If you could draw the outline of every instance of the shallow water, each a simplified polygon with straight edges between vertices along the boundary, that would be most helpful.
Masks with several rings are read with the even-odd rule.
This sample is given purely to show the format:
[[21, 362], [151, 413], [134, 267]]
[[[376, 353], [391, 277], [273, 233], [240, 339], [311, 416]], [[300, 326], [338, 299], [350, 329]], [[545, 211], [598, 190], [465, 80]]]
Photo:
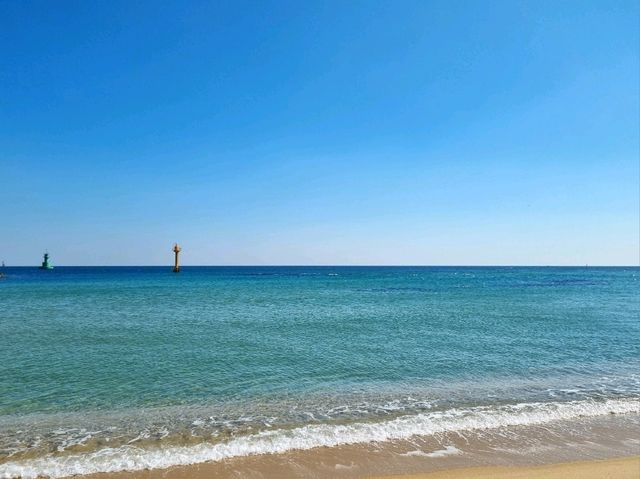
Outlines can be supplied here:
[[[58, 268], [50, 272], [29, 268], [6, 268], [7, 278], [0, 281], [0, 478], [29, 470], [61, 476], [68, 473], [164, 466], [247, 454], [399, 438], [458, 429], [480, 430], [511, 424], [538, 424], [575, 417], [637, 412], [640, 387], [640, 268], [276, 267], [185, 267], [178, 276], [166, 268]], [[162, 464], [157, 463], [157, 449], [163, 449]]]

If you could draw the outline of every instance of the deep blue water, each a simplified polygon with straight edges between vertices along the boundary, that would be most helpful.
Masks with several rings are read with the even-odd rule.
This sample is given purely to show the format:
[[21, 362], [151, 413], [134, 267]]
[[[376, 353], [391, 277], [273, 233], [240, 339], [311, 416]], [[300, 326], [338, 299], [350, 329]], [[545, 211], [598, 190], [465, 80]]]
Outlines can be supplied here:
[[5, 268], [6, 278], [0, 280], [0, 425], [7, 425], [0, 435], [0, 462], [26, 454], [38, 455], [76, 437], [73, 433], [56, 435], [51, 431], [79, 428], [85, 423], [102, 431], [94, 437], [107, 438], [110, 426], [128, 440], [145, 431], [175, 441], [174, 434], [206, 433], [220, 439], [275, 426], [289, 428], [307, 424], [351, 423], [450, 408], [506, 405], [533, 402], [637, 400], [640, 396], [640, 268], [416, 267], [184, 267], [179, 275], [164, 267], [58, 267], [50, 272], [31, 268]]

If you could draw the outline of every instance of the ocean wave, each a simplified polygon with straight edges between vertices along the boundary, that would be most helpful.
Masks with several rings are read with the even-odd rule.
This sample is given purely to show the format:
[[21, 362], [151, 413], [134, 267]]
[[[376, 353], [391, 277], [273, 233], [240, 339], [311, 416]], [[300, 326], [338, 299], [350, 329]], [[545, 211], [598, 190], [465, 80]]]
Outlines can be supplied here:
[[215, 461], [241, 456], [282, 453], [293, 450], [302, 450], [351, 444], [407, 439], [416, 436], [427, 436], [440, 433], [490, 429], [512, 426], [538, 425], [554, 421], [613, 414], [639, 413], [640, 399], [634, 398], [599, 401], [586, 400], [582, 401], [542, 403], [524, 403], [509, 405], [460, 408], [403, 416], [382, 422], [359, 422], [348, 424], [315, 424], [289, 429], [276, 429], [239, 437], [220, 443], [204, 443], [186, 446], [169, 446], [152, 449], [145, 449], [129, 445], [115, 448], [104, 448], [90, 453], [61, 456], [51, 456], [0, 464], [0, 478], [7, 479], [21, 477], [25, 479], [43, 477], [59, 478], [79, 474], [165, 468], [173, 466]]

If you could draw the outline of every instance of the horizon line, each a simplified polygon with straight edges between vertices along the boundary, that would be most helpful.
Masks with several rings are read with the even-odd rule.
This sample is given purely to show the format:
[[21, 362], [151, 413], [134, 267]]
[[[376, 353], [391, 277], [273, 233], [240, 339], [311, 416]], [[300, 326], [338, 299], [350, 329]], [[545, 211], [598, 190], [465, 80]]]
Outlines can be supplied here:
[[[623, 268], [627, 267], [640, 268], [640, 265], [624, 264], [519, 264], [196, 264], [189, 265], [181, 265], [181, 268], [200, 267], [252, 267], [256, 268], [265, 267], [323, 267], [327, 268], [336, 267], [444, 267], [540, 267], [565, 267], [570, 268], [583, 267], [616, 267]], [[112, 267], [116, 268], [135, 267], [172, 268], [172, 265], [164, 264], [134, 264], [112, 265], [107, 264], [97, 265], [75, 265], [65, 264], [63, 265], [55, 265], [54, 268], [63, 268], [74, 267], [81, 268]], [[22, 268], [39, 268], [38, 265], [30, 264], [26, 265], [4, 265], [5, 268], [19, 267]]]

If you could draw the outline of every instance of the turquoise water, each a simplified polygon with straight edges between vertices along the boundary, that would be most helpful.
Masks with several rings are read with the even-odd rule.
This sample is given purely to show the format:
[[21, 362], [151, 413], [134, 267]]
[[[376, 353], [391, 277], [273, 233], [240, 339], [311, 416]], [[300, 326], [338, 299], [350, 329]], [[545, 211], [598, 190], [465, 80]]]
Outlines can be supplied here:
[[[316, 267], [185, 267], [179, 275], [166, 268], [88, 268], [58, 267], [51, 272], [28, 268], [5, 268], [7, 278], [0, 280], [0, 477], [32, 473], [67, 474], [55, 460], [83, 457], [75, 471], [119, 470], [110, 463], [89, 460], [107, 447], [114, 455], [127, 453], [122, 447], [132, 443], [147, 451], [167, 447], [192, 447], [203, 458], [202, 447], [216, 448], [279, 430], [289, 438], [288, 446], [273, 446], [276, 452], [295, 446], [298, 438], [310, 447], [345, 442], [402, 437], [429, 427], [413, 420], [436, 412], [459, 411], [481, 423], [489, 416], [506, 419], [513, 409], [535, 403], [537, 412], [549, 408], [550, 414], [600, 414], [638, 410], [640, 381], [640, 268]], [[306, 425], [315, 427], [313, 439], [296, 436]], [[376, 424], [377, 430], [360, 430], [363, 424]], [[390, 423], [396, 436], [387, 437]], [[410, 421], [402, 427], [392, 421]], [[334, 442], [322, 442], [328, 433]], [[139, 468], [134, 461], [124, 468]]]

